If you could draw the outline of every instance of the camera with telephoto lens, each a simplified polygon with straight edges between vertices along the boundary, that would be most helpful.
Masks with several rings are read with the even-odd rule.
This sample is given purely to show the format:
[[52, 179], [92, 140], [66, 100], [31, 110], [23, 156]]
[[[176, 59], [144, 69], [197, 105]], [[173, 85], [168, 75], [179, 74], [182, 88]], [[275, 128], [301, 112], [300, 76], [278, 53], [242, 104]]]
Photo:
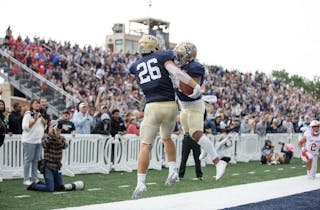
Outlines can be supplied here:
[[57, 125], [57, 129], [61, 130], [63, 126], [61, 123], [58, 123]]

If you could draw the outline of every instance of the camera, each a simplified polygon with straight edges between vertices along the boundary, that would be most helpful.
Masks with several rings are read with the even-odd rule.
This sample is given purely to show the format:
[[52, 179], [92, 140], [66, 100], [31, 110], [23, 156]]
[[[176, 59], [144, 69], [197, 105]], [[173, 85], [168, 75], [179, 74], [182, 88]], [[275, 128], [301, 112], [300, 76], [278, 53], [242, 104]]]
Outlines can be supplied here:
[[280, 142], [277, 143], [280, 145], [285, 145], [285, 143], [280, 141]]
[[57, 129], [61, 130], [63, 126], [61, 123], [58, 123], [57, 125]]
[[31, 113], [31, 117], [34, 117], [32, 118], [37, 117], [39, 117], [37, 118], [41, 117], [41, 113], [40, 112], [36, 112], [32, 111]]

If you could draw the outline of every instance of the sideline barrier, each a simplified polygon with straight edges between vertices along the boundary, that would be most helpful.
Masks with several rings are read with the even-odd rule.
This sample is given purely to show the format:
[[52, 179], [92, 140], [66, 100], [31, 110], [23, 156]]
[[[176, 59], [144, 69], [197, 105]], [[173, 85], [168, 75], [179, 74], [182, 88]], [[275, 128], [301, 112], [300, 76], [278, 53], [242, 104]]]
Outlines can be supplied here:
[[[69, 143], [69, 147], [63, 151], [62, 168], [62, 174], [69, 176], [74, 176], [75, 174], [96, 173], [101, 173], [108, 174], [112, 170], [130, 172], [137, 169], [137, 162], [140, 149], [140, 138], [135, 135], [129, 134], [121, 136], [117, 134], [115, 137], [91, 134], [89, 135], [82, 135], [78, 134], [74, 137], [68, 135], [64, 135]], [[300, 134], [270, 134], [262, 138], [255, 134], [236, 134], [231, 136], [232, 146], [225, 151], [224, 155], [231, 157], [231, 163], [254, 161], [260, 160], [261, 150], [264, 144], [265, 139], [270, 139], [275, 147], [275, 150], [280, 150], [279, 142], [292, 143], [295, 147], [294, 157], [300, 157], [300, 150], [297, 145], [300, 138]], [[21, 135], [14, 135], [12, 136], [6, 135], [5, 141], [3, 145], [0, 149], [0, 180], [4, 179], [23, 178], [23, 147], [21, 141]], [[149, 169], [153, 169], [160, 170], [164, 167], [168, 167], [163, 144], [159, 136], [155, 140], [152, 151]], [[172, 139], [176, 146], [177, 165], [179, 166], [181, 160], [183, 135], [177, 135], [173, 134]], [[227, 137], [226, 133], [219, 135], [208, 135], [208, 139], [216, 146], [220, 139]], [[194, 162], [191, 151], [187, 164], [189, 166], [193, 166]], [[202, 161], [202, 166], [213, 164], [211, 160], [206, 159]]]

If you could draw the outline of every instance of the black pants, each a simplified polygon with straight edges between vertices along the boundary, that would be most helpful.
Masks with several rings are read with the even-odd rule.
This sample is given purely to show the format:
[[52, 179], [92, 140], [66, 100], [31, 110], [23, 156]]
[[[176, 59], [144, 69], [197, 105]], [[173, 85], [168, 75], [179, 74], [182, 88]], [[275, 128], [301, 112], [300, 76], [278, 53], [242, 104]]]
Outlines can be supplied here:
[[200, 145], [193, 139], [187, 134], [183, 136], [185, 137], [184, 138], [182, 144], [182, 157], [179, 170], [179, 177], [182, 178], [184, 177], [186, 166], [187, 161], [191, 150], [192, 150], [195, 163], [195, 169], [196, 175], [199, 179], [203, 175], [201, 167], [201, 163], [199, 159], [199, 158], [201, 151]]

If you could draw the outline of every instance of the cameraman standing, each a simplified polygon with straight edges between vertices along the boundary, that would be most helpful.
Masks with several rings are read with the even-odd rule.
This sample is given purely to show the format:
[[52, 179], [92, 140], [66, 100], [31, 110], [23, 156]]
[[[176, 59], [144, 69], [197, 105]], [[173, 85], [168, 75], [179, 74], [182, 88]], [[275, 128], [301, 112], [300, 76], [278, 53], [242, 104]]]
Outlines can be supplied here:
[[35, 182], [28, 186], [27, 190], [34, 190], [39, 191], [52, 192], [56, 190], [67, 190], [82, 189], [84, 188], [84, 184], [81, 180], [70, 184], [63, 185], [63, 179], [62, 175], [60, 171], [62, 166], [61, 159], [62, 161], [62, 155], [63, 149], [66, 149], [68, 145], [66, 141], [65, 137], [61, 136], [62, 124], [58, 123], [53, 123], [49, 126], [48, 133], [42, 139], [42, 145], [44, 149], [44, 171], [41, 171], [44, 173], [45, 183], [39, 182], [35, 183]]
[[[37, 171], [38, 161], [41, 155], [41, 138], [43, 137], [46, 124], [46, 120], [41, 116], [40, 111], [40, 101], [37, 99], [32, 99], [30, 105], [30, 110], [25, 113], [22, 122], [22, 127], [23, 131], [22, 134], [21, 139], [23, 146], [23, 158], [24, 172], [24, 176], [23, 185], [30, 185], [33, 182], [37, 182], [38, 180], [37, 175]], [[31, 182], [29, 178], [30, 166], [31, 168], [31, 172], [32, 182]]]

